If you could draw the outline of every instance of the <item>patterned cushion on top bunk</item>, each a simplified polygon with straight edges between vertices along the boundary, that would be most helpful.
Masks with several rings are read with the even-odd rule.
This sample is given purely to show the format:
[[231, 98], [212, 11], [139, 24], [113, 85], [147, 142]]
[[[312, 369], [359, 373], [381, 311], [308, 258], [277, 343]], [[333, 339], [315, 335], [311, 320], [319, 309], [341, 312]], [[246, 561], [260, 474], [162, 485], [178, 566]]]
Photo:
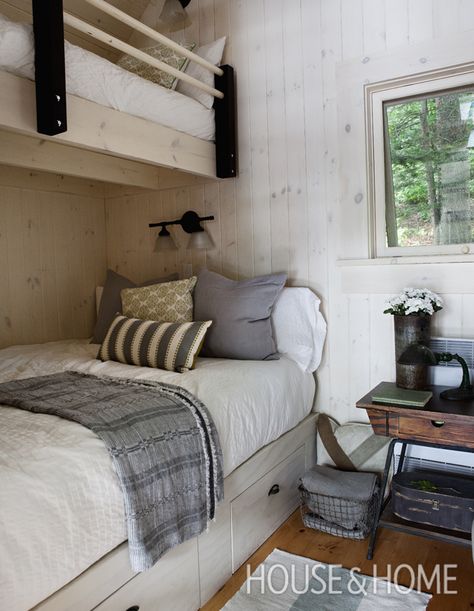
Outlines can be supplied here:
[[[175, 89], [178, 82], [177, 78], [140, 60], [128, 55], [124, 55], [118, 60], [117, 65], [143, 78], [169, 89]], [[160, 43], [155, 44], [155, 45], [141, 49], [144, 52], [154, 58], [163, 62], [176, 69], [184, 72], [189, 64], [189, 60], [173, 50]], [[181, 45], [186, 49], [192, 51], [196, 46], [195, 42]]]

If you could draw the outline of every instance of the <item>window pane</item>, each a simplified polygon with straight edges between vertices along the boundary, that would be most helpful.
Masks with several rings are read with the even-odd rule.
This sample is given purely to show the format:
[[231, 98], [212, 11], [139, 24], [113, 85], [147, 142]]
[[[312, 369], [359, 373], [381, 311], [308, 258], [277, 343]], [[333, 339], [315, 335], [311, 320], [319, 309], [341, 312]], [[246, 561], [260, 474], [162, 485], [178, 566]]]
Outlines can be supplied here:
[[466, 243], [474, 242], [473, 227], [472, 201], [474, 197], [474, 89], [384, 103], [386, 164], [386, 217], [387, 243], [389, 247], [399, 246], [404, 247]]

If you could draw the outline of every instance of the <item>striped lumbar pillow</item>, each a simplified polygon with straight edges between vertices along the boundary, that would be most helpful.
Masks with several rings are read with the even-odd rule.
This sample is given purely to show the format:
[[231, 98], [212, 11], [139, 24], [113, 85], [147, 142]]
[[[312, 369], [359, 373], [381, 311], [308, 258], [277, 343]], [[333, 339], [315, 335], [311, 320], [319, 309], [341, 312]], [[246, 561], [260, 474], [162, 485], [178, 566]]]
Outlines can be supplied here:
[[97, 358], [103, 361], [111, 360], [133, 365], [183, 372], [193, 368], [195, 360], [200, 350], [207, 330], [213, 321], [176, 323], [148, 321], [117, 315], [112, 323], [102, 344]]

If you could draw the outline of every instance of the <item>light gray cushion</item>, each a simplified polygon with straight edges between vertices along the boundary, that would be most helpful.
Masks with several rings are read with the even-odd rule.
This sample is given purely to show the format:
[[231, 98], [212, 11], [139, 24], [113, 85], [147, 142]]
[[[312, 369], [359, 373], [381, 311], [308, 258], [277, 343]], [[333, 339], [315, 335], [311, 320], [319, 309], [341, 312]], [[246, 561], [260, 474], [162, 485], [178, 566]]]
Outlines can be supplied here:
[[285, 284], [287, 274], [274, 274], [241, 281], [234, 281], [208, 270], [201, 270], [194, 292], [194, 320], [212, 320], [213, 324], [207, 333], [201, 355], [209, 357], [217, 357], [248, 360], [260, 360], [275, 358], [276, 347], [270, 318], [274, 304]]
[[[106, 280], [103, 291], [96, 323], [91, 343], [102, 343], [107, 335], [107, 332], [117, 313], [122, 313], [121, 290], [129, 288], [136, 288], [138, 285], [132, 281], [108, 268]], [[140, 286], [146, 286], [159, 283], [172, 281], [178, 279], [178, 274], [172, 274], [166, 278], [150, 280]]]
[[375, 487], [377, 483], [377, 477], [374, 473], [356, 472], [350, 472], [338, 470], [330, 467], [317, 465], [306, 471], [301, 478], [301, 482], [307, 491], [313, 493], [318, 493], [333, 497], [349, 499], [360, 501], [367, 501], [373, 496]]

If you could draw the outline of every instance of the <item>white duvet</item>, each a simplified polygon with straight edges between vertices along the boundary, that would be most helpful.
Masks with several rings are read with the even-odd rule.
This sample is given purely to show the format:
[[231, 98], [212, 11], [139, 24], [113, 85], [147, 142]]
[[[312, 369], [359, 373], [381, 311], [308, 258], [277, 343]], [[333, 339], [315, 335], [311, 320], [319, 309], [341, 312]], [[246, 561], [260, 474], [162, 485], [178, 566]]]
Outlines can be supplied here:
[[[122, 498], [117, 478], [104, 445], [92, 432], [78, 424], [47, 415], [35, 414], [0, 405], [0, 609], [22, 611], [30, 608], [60, 588], [126, 539]], [[93, 374], [140, 379], [152, 379], [182, 386], [202, 400], [207, 406], [215, 422], [223, 450], [224, 472], [226, 476], [259, 449], [295, 426], [311, 411], [315, 388], [313, 376], [287, 358], [266, 362], [199, 359], [195, 370], [182, 374], [95, 360], [98, 346], [81, 341], [14, 347], [0, 351], [0, 382], [72, 369]]]
[[[179, 93], [162, 87], [139, 77], [105, 59], [66, 41], [65, 46], [66, 78], [66, 88], [69, 93], [115, 109], [189, 134], [205, 140], [213, 140], [215, 132], [214, 112], [195, 100]], [[0, 13], [0, 68], [34, 81], [34, 43], [31, 25], [13, 22]]]

